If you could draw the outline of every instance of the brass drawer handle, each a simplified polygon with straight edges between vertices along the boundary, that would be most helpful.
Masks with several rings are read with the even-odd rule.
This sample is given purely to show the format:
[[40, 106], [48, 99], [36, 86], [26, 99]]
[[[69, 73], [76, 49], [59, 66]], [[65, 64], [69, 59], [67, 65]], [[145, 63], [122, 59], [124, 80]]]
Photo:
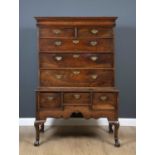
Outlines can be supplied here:
[[98, 75], [97, 74], [93, 74], [92, 76], [91, 74], [91, 78], [95, 80], [96, 78], [97, 80]]
[[96, 29], [92, 29], [91, 32], [93, 34], [97, 34], [99, 31]]
[[61, 56], [57, 56], [54, 58], [58, 61], [61, 61], [63, 57]]
[[107, 100], [107, 96], [102, 96], [101, 95], [100, 100], [103, 101]]
[[73, 40], [74, 45], [75, 44], [78, 44], [79, 42], [79, 40]]
[[95, 61], [99, 58], [96, 56], [91, 56], [91, 60], [94, 61]]
[[56, 41], [53, 43], [57, 46], [61, 46], [62, 44], [62, 42], [60, 41]]
[[54, 29], [52, 30], [54, 34], [60, 34], [61, 32], [61, 30], [59, 29]]
[[80, 99], [81, 95], [80, 97], [80, 94], [75, 94], [73, 95], [75, 99]]
[[99, 43], [96, 41], [92, 41], [91, 40], [90, 45], [95, 46]]
[[55, 98], [53, 96], [49, 96], [48, 99], [49, 100], [51, 101]]
[[73, 71], [73, 74], [77, 75], [80, 74], [80, 71]]
[[62, 75], [55, 75], [57, 79], [61, 79], [62, 77]]
[[79, 58], [81, 56], [78, 54], [73, 54], [73, 58]]

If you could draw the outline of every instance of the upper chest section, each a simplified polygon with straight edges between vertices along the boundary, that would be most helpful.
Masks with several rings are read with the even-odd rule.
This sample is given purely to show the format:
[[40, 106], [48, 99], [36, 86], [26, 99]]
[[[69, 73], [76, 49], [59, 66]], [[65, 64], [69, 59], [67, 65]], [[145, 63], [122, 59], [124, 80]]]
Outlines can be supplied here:
[[37, 23], [38, 28], [39, 26], [39, 37], [42, 38], [97, 38], [112, 38], [113, 36], [113, 28], [115, 25], [115, 20], [118, 18], [114, 17], [36, 17]]

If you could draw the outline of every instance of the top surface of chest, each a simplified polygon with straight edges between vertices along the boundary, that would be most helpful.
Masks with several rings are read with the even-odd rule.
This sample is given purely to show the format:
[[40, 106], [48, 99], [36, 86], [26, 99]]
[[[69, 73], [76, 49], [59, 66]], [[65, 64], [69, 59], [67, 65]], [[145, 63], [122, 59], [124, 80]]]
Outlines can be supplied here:
[[65, 25], [81, 26], [79, 25], [88, 26], [93, 26], [94, 24], [100, 26], [111, 27], [115, 26], [115, 22], [117, 18], [118, 17], [35, 17], [35, 18], [37, 21], [37, 25], [40, 26], [44, 25], [48, 26], [53, 25], [60, 25], [67, 26]]

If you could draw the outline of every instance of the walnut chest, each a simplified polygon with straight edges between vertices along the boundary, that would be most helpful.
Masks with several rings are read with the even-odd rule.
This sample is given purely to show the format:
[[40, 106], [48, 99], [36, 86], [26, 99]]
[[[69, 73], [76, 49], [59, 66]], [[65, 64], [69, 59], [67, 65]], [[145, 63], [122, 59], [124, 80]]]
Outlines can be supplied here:
[[119, 146], [118, 135], [118, 129], [119, 125], [118, 120], [118, 92], [115, 86], [115, 70], [114, 55], [115, 51], [114, 46], [114, 39], [115, 37], [114, 32], [115, 22], [118, 17], [36, 17], [38, 33], [38, 48], [39, 68], [39, 72], [38, 76], [39, 80], [39, 85], [36, 91], [36, 122], [35, 120], [36, 137], [35, 146], [39, 145], [39, 133], [44, 130], [44, 123], [47, 117], [60, 118], [78, 117], [80, 116], [86, 118], [95, 118], [106, 117], [109, 122], [109, 132], [113, 132], [113, 126], [114, 128], [114, 134], [115, 146]]

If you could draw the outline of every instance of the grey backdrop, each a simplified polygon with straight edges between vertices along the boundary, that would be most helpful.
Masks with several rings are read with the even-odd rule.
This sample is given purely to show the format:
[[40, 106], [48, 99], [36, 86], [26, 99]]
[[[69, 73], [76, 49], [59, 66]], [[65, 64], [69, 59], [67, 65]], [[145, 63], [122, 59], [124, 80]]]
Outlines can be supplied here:
[[35, 101], [34, 91], [37, 86], [37, 62], [36, 39], [36, 30], [34, 16], [118, 16], [116, 31], [116, 85], [120, 92], [120, 104], [119, 117], [130, 117], [134, 118], [136, 115], [136, 87], [135, 89], [136, 81], [135, 75], [136, 69], [135, 65], [136, 51], [136, 30], [135, 28], [136, 24], [136, 20], [135, 15], [136, 7], [135, 0], [20, 0], [20, 43], [20, 106], [20, 117], [35, 117]]

